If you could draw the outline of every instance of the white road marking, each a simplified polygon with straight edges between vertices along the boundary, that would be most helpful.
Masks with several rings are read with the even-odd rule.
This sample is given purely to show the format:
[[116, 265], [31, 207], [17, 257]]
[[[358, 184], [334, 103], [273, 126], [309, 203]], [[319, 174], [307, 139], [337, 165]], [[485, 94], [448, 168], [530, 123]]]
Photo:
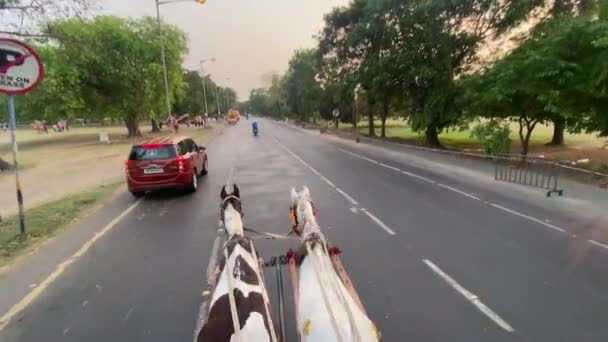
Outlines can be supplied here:
[[124, 325], [130, 317], [134, 309], [134, 307], [131, 307], [127, 312], [125, 315], [122, 320], [122, 324]]
[[565, 230], [561, 228], [551, 224], [544, 221], [518, 212], [513, 210], [494, 203], [490, 203], [490, 205], [496, 208], [512, 214], [526, 219], [535, 222], [552, 229], [557, 230], [555, 231], [565, 232]]
[[358, 209], [356, 207], [352, 207], [350, 208], [351, 212], [356, 213], [354, 214], [358, 213]]
[[460, 190], [455, 188], [441, 183], [437, 183], [437, 185], [444, 188], [449, 190], [460, 194], [472, 199], [476, 200], [480, 200], [480, 198], [476, 196]]
[[69, 328], [64, 329], [63, 332], [64, 337], [71, 329], [72, 328], [67, 327]]
[[594, 240], [588, 240], [590, 243], [599, 247], [606, 249], [608, 249], [608, 245], [598, 242]]
[[[131, 205], [99, 231], [89, 240], [84, 243], [74, 254], [57, 266], [53, 272], [36, 287], [18, 302], [11, 307], [0, 319], [0, 332], [6, 327], [13, 317], [29, 306], [36, 299], [57, 279], [62, 275], [64, 271], [81, 257], [102, 237], [112, 229], [126, 216], [141, 203], [141, 199]], [[100, 287], [98, 287], [98, 291], [100, 291]]]
[[402, 171], [399, 168], [391, 166], [387, 164], [381, 163], [377, 164], [379, 165], [392, 170], [398, 172]]
[[338, 150], [344, 153], [348, 154], [357, 158], [365, 160], [386, 168], [390, 169], [397, 172], [401, 172], [402, 174], [433, 184], [437, 183], [435, 181], [423, 176], [419, 175], [406, 171], [400, 169], [396, 167], [388, 165], [389, 164], [380, 163], [374, 160], [369, 158], [349, 151], [339, 148], [338, 149]]
[[367, 216], [379, 226], [383, 229], [389, 234], [391, 235], [395, 235], [396, 233], [385, 224], [383, 222], [370, 212], [366, 210], [362, 210]]
[[435, 273], [439, 276], [445, 281], [453, 288], [475, 306], [484, 314], [488, 317], [495, 323], [499, 326], [506, 331], [511, 333], [514, 332], [514, 329], [496, 313], [483, 303], [476, 295], [472, 293], [462, 286], [451, 277], [440, 269], [440, 268], [431, 261], [427, 259], [424, 259], [423, 262]]
[[423, 176], [418, 175], [407, 171], [401, 170], [401, 173], [418, 179], [429, 183], [431, 184], [435, 184], [436, 183], [435, 181]]
[[326, 177], [322, 176], [321, 177], [322, 181], [323, 180], [329, 185], [334, 188], [336, 187], [336, 185], [328, 179]]
[[349, 195], [341, 189], [336, 187], [336, 191], [338, 192], [349, 201], [352, 205], [357, 206], [360, 204]]
[[[319, 172], [307, 163], [283, 144], [277, 139], [273, 137], [274, 141], [282, 148], [291, 155], [302, 164], [307, 167], [314, 173], [320, 177], [327, 182], [329, 181]], [[364, 209], [360, 209], [369, 217], [381, 228], [391, 235], [397, 234], [385, 224], [378, 218], [370, 212]], [[351, 203], [356, 206], [360, 205], [357, 201], [341, 189], [334, 185], [333, 188], [339, 193], [343, 196]]]
[[82, 302], [81, 306], [84, 308], [88, 305], [88, 300], [86, 300]]

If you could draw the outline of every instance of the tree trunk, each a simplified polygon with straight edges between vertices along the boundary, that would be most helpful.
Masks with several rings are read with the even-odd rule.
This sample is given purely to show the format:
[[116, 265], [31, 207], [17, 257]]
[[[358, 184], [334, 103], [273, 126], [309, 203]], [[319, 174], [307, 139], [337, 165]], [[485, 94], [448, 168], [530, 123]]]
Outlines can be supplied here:
[[151, 122], [152, 128], [151, 132], [160, 132], [160, 129], [156, 120], [157, 119], [151, 119]]
[[385, 100], [383, 103], [383, 111], [381, 117], [381, 137], [384, 138], [386, 137], [386, 122], [388, 115], [389, 110], [388, 101]]
[[370, 99], [368, 99], [368, 132], [369, 136], [375, 136], [374, 118], [373, 111], [374, 105], [374, 101]]
[[[538, 122], [539, 121], [533, 120], [520, 119], [519, 122], [520, 127], [519, 128], [519, 133], [521, 145], [521, 150], [522, 160], [525, 160], [529, 152], [529, 145], [531, 138], [532, 133], [534, 129]], [[524, 124], [525, 124], [526, 131], [525, 136], [523, 132]]]
[[139, 128], [139, 122], [137, 118], [137, 116], [131, 116], [126, 119], [125, 122], [128, 132], [128, 137], [136, 137], [141, 136], [141, 132]]
[[553, 136], [551, 142], [550, 142], [545, 145], [550, 146], [563, 146], [564, 144], [565, 119], [561, 118], [553, 121], [554, 127]]
[[431, 124], [426, 127], [425, 134], [426, 143], [428, 146], [442, 149], [446, 149], [445, 148], [441, 143], [438, 136], [438, 130], [436, 126]]

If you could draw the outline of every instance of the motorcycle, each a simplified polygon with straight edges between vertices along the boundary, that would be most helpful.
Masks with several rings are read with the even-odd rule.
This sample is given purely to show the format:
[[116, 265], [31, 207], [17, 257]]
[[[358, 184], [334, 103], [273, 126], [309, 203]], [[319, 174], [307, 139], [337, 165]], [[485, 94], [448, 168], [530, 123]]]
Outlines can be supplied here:
[[256, 127], [257, 128], [253, 128], [253, 132], [254, 136], [256, 136], [257, 138], [258, 134], [258, 128]]

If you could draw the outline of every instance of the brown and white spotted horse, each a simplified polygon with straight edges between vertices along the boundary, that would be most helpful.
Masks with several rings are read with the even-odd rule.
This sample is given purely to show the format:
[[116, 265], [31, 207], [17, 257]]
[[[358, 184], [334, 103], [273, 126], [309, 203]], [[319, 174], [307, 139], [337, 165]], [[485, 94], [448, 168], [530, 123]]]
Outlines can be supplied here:
[[210, 303], [208, 318], [198, 334], [198, 341], [221, 342], [277, 341], [276, 335], [271, 317], [271, 313], [268, 296], [263, 281], [263, 275], [255, 248], [251, 239], [245, 237], [243, 232], [242, 211], [239, 187], [234, 186], [224, 186], [221, 191], [221, 218], [227, 233], [227, 240], [223, 248], [223, 255], [216, 269], [214, 280], [215, 284]]
[[327, 242], [316, 220], [316, 211], [308, 188], [304, 187], [302, 191], [298, 193], [292, 187], [291, 194], [291, 209], [290, 214], [293, 230], [301, 239], [301, 245], [295, 255], [298, 268], [296, 315], [300, 340], [304, 342], [331, 342], [335, 341], [346, 342], [372, 342], [379, 341], [379, 332], [374, 324], [367, 315], [353, 288], [348, 288], [332, 262]]

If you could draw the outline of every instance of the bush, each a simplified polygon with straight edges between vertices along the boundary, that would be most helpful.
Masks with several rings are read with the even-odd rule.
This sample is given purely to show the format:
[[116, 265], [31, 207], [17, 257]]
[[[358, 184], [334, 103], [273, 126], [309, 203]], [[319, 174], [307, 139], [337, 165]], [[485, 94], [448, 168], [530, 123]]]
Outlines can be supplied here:
[[484, 153], [489, 156], [493, 156], [510, 152], [510, 128], [508, 124], [497, 120], [491, 120], [484, 123], [480, 123], [473, 128], [470, 133], [471, 137], [476, 139], [482, 143]]

